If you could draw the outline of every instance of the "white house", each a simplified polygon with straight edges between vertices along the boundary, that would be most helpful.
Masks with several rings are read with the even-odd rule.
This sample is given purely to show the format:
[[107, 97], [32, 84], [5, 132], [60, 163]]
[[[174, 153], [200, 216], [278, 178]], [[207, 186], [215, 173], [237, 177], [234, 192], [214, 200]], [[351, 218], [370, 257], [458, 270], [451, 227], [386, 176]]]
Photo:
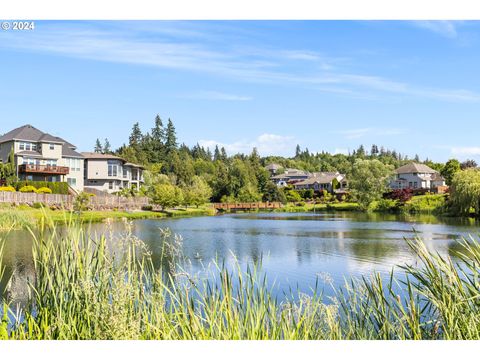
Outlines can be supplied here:
[[445, 180], [438, 172], [423, 164], [414, 163], [410, 163], [395, 170], [395, 176], [390, 182], [390, 189], [427, 189], [434, 190], [441, 186], [445, 186]]

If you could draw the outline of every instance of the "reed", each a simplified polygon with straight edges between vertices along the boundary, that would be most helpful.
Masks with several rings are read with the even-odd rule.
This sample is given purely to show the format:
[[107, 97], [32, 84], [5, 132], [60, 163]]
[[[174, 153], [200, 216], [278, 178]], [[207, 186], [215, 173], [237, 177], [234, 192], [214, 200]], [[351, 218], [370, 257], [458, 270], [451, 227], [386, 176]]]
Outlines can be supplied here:
[[29, 285], [30, 297], [28, 304], [18, 312], [4, 306], [3, 321], [0, 326], [0, 338], [19, 339], [293, 339], [480, 339], [480, 284], [479, 279], [480, 243], [472, 238], [462, 240], [458, 263], [453, 263], [451, 259], [429, 251], [419, 238], [407, 241], [418, 260], [418, 265], [402, 267], [406, 274], [398, 277], [392, 272], [389, 280], [384, 282], [378, 273], [369, 278], [351, 279], [335, 291], [335, 296], [326, 300], [317, 284], [310, 295], [301, 294], [293, 290], [281, 301], [275, 296], [260, 265], [252, 265], [243, 270], [238, 263], [232, 270], [214, 261], [207, 276], [192, 276], [182, 268], [187, 265], [181, 254], [181, 238], [166, 231], [158, 235], [164, 237], [164, 267], [155, 269], [148, 249], [141, 240], [133, 236], [127, 222], [125, 232], [114, 238], [106, 234], [96, 235], [74, 218], [66, 218], [67, 226], [60, 229], [47, 219], [40, 224], [40, 231], [34, 233], [33, 257], [36, 275]]

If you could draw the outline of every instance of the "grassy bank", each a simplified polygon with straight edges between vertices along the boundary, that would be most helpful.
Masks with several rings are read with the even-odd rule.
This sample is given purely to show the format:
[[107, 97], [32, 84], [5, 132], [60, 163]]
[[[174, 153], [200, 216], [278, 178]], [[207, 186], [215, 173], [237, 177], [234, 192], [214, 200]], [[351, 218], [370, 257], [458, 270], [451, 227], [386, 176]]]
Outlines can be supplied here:
[[61, 224], [67, 223], [72, 216], [84, 222], [101, 222], [107, 219], [120, 220], [125, 218], [129, 220], [142, 219], [160, 219], [168, 217], [184, 217], [214, 215], [214, 210], [209, 206], [203, 206], [196, 208], [166, 209], [162, 211], [120, 211], [122, 210], [115, 211], [111, 210], [105, 211], [84, 211], [78, 214], [65, 210], [38, 209], [23, 205], [19, 206], [4, 206], [0, 208], [0, 231], [30, 227], [35, 227], [39, 224], [40, 220], [46, 216], [55, 223]]
[[286, 204], [283, 208], [273, 210], [276, 212], [302, 212], [325, 211], [358, 211], [358, 204], [355, 203], [343, 202], [340, 203], [321, 204], [303, 203], [298, 204], [290, 203]]
[[[368, 279], [350, 281], [336, 291], [336, 295], [327, 305], [319, 290], [309, 294], [298, 294], [292, 290], [291, 297], [281, 301], [275, 298], [260, 271], [253, 267], [243, 273], [239, 268], [230, 271], [216, 266], [208, 278], [189, 277], [177, 264], [182, 264], [182, 255], [178, 250], [178, 238], [165, 233], [164, 253], [170, 266], [154, 271], [148, 248], [128, 231], [111, 243], [102, 236], [94, 239], [75, 223], [70, 223], [65, 232], [40, 235], [34, 239], [33, 258], [37, 278], [30, 283], [31, 297], [28, 305], [19, 313], [9, 312], [5, 306], [3, 319], [0, 323], [0, 337], [4, 339], [480, 339], [480, 301], [480, 286], [478, 282], [480, 258], [480, 243], [461, 241], [460, 264], [454, 264], [449, 257], [444, 258], [429, 252], [420, 239], [409, 241], [409, 245], [418, 258], [418, 267], [405, 267], [408, 277], [396, 278], [392, 276], [391, 281], [385, 283], [378, 274]], [[400, 299], [398, 285], [406, 296]]]

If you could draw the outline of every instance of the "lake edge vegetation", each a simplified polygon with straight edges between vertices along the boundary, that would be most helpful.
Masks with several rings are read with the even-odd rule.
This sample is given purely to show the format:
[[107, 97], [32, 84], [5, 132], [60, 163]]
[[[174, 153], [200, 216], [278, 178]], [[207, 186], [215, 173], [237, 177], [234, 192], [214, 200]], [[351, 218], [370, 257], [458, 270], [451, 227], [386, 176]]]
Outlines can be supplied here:
[[[0, 327], [0, 339], [277, 339], [480, 339], [480, 320], [478, 316], [480, 291], [480, 243], [472, 238], [459, 240], [458, 263], [454, 263], [448, 254], [444, 257], [429, 251], [421, 239], [406, 240], [417, 258], [418, 266], [401, 266], [407, 276], [396, 276], [393, 270], [389, 281], [384, 281], [378, 273], [368, 278], [352, 279], [336, 290], [334, 297], [325, 300], [318, 282], [311, 294], [300, 294], [293, 291], [282, 301], [274, 297], [259, 264], [249, 264], [245, 271], [239, 265], [229, 270], [215, 263], [209, 278], [198, 277], [185, 271], [185, 260], [180, 250], [182, 239], [164, 229], [158, 236], [164, 236], [165, 267], [154, 269], [148, 248], [142, 241], [132, 235], [128, 222], [124, 231], [113, 242], [104, 235], [94, 236], [71, 216], [66, 231], [57, 231], [54, 223], [47, 216], [39, 233], [34, 233], [33, 258], [36, 278], [29, 281], [30, 299], [23, 309], [12, 309], [5, 302]], [[3, 271], [0, 255], [0, 276]], [[0, 254], [4, 246], [0, 242]]]

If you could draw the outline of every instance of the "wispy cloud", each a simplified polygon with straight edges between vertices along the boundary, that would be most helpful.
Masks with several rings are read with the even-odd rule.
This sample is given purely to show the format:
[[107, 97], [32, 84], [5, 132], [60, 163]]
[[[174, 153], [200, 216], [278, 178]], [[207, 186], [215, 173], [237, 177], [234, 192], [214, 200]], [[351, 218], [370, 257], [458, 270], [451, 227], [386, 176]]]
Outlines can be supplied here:
[[226, 143], [213, 140], [200, 140], [199, 145], [212, 149], [216, 147], [214, 146], [224, 147], [228, 154], [246, 153], [250, 153], [255, 147], [262, 156], [275, 155], [281, 155], [290, 156], [293, 152], [296, 144], [295, 137], [264, 133], [253, 140], [241, 140], [230, 143]]
[[437, 20], [432, 21], [414, 21], [413, 24], [418, 27], [425, 29], [440, 35], [444, 37], [453, 39], [458, 37], [457, 24], [458, 26], [459, 22], [451, 21]]
[[405, 129], [393, 128], [386, 128], [382, 129], [378, 128], [360, 128], [358, 129], [350, 129], [346, 130], [336, 131], [334, 133], [342, 134], [345, 138], [349, 140], [358, 139], [362, 138], [366, 136], [391, 136], [403, 134], [407, 131]]
[[[339, 96], [376, 99], [384, 95], [435, 99], [440, 101], [461, 102], [480, 102], [480, 93], [466, 89], [452, 89], [438, 88], [404, 82], [370, 74], [358, 74], [340, 69], [343, 59], [330, 58], [322, 54], [302, 49], [277, 49], [257, 47], [244, 48], [230, 44], [226, 35], [223, 39], [221, 29], [216, 29], [210, 37], [209, 30], [189, 24], [179, 23], [178, 29], [174, 28], [176, 23], [168, 22], [166, 26], [152, 23], [117, 24], [109, 26], [92, 23], [73, 24], [65, 23], [42, 23], [35, 32], [27, 35], [13, 32], [0, 32], [0, 47], [26, 51], [53, 53], [64, 56], [101, 61], [150, 66], [166, 69], [206, 73], [214, 76], [227, 77], [239, 81], [307, 87], [317, 91], [335, 93]], [[456, 33], [454, 22], [415, 22], [419, 26], [453, 37]], [[240, 96], [217, 93], [203, 94], [210, 99], [237, 101], [250, 100], [248, 96]]]
[[476, 147], [474, 146], [472, 147], [453, 147], [451, 148], [451, 152], [453, 155], [462, 156], [480, 156], [480, 147]]
[[254, 99], [250, 96], [239, 95], [214, 91], [200, 91], [195, 93], [187, 94], [180, 95], [181, 98], [190, 99], [206, 100], [219, 101], [249, 101]]

